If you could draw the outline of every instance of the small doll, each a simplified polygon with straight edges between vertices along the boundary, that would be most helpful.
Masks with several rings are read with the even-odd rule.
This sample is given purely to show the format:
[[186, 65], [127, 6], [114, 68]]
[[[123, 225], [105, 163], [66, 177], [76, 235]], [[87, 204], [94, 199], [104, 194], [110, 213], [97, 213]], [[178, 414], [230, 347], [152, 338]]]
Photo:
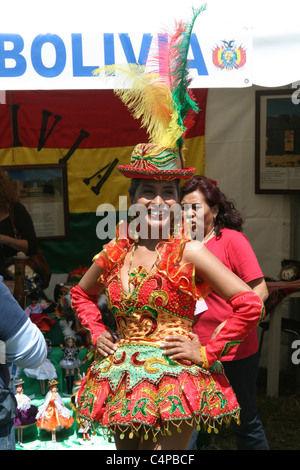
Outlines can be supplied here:
[[30, 303], [25, 310], [25, 311], [30, 318], [32, 322], [36, 324], [41, 331], [45, 332], [50, 331], [52, 327], [55, 323], [55, 320], [51, 319], [47, 314], [43, 313], [51, 304], [46, 302], [44, 299], [40, 300], [40, 294], [38, 290], [34, 289], [29, 295]]
[[83, 440], [90, 440], [90, 433], [91, 425], [89, 421], [87, 420], [85, 420], [85, 421], [81, 423], [79, 428], [78, 431], [79, 434], [83, 434], [82, 435]]
[[59, 382], [54, 379], [48, 382], [48, 388], [50, 389], [45, 398], [44, 402], [38, 409], [38, 413], [36, 417], [37, 421], [36, 425], [38, 428], [47, 430], [47, 431], [52, 433], [52, 442], [56, 442], [56, 432], [64, 428], [68, 429], [73, 425], [74, 419], [71, 415], [70, 410], [64, 405], [63, 401], [58, 392], [58, 387]]
[[[73, 410], [74, 410], [77, 417], [78, 429], [78, 434], [82, 435], [82, 439], [85, 441], [86, 440], [90, 440], [91, 423], [87, 420], [78, 417], [78, 406], [77, 393], [76, 393], [74, 394], [73, 394], [70, 401], [70, 405]], [[82, 383], [85, 378], [85, 374], [81, 374], [83, 375], [79, 375], [77, 383], [75, 381], [75, 391], [77, 392], [79, 389]]]
[[51, 349], [50, 340], [46, 339], [47, 349], [47, 357], [43, 363], [38, 367], [34, 369], [30, 369], [24, 368], [24, 372], [27, 377], [35, 379], [40, 381], [41, 390], [43, 397], [45, 394], [45, 380], [51, 380], [57, 378], [56, 370], [50, 359]]
[[61, 345], [64, 354], [64, 358], [59, 362], [60, 368], [65, 369], [66, 377], [67, 391], [68, 395], [72, 395], [72, 393], [74, 382], [74, 374], [76, 368], [79, 373], [81, 371], [79, 369], [82, 363], [78, 357], [79, 350], [76, 346], [76, 339], [74, 335], [70, 334], [65, 337], [65, 346]]
[[23, 387], [24, 381], [21, 379], [17, 379], [14, 384], [16, 389], [16, 393], [15, 396], [17, 403], [16, 415], [14, 419], [14, 423], [15, 427], [18, 431], [18, 444], [22, 444], [23, 436], [23, 429], [30, 425], [35, 424], [36, 420], [36, 415], [38, 411], [37, 407], [31, 404], [31, 401], [29, 397], [23, 393]]

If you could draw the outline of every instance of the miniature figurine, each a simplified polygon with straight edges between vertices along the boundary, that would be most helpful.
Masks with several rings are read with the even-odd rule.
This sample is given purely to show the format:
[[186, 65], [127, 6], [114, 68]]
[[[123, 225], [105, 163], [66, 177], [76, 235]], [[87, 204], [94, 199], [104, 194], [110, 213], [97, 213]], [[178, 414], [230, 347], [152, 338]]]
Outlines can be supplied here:
[[23, 437], [23, 429], [31, 425], [36, 423], [36, 415], [39, 409], [34, 405], [32, 405], [29, 397], [23, 393], [23, 387], [24, 381], [21, 379], [16, 379], [14, 384], [16, 389], [16, 393], [15, 396], [17, 403], [16, 415], [14, 419], [14, 425], [18, 432], [18, 444], [22, 445]]
[[80, 423], [80, 426], [77, 433], [82, 434], [82, 439], [85, 440], [90, 440], [90, 433], [91, 425], [89, 421], [88, 420], [84, 420], [86, 421]]
[[74, 422], [74, 418], [71, 416], [70, 411], [64, 404], [63, 401], [58, 392], [58, 386], [59, 382], [55, 379], [48, 381], [49, 392], [46, 395], [44, 403], [38, 408], [37, 420], [36, 424], [38, 428], [47, 430], [52, 433], [52, 442], [56, 442], [56, 432], [63, 428], [67, 429], [72, 426]]
[[55, 324], [55, 320], [54, 320], [44, 313], [43, 313], [51, 304], [45, 301], [45, 299], [40, 299], [40, 295], [39, 290], [35, 289], [29, 294], [30, 304], [26, 307], [25, 311], [30, 318], [32, 322], [36, 324], [40, 330], [44, 332], [49, 331]]
[[68, 395], [72, 395], [72, 391], [74, 382], [74, 377], [75, 369], [78, 369], [78, 374], [80, 371], [80, 367], [82, 363], [78, 357], [79, 348], [76, 347], [76, 337], [71, 333], [65, 336], [65, 346], [61, 345], [64, 354], [64, 358], [59, 362], [61, 368], [65, 369], [66, 374], [65, 379], [66, 377], [67, 391]]

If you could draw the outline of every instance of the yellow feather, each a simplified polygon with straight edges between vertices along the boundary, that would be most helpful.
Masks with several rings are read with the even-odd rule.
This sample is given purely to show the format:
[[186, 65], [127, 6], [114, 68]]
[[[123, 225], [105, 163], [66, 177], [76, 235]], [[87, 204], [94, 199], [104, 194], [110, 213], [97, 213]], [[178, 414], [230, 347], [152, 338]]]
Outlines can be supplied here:
[[173, 149], [177, 149], [177, 140], [182, 136], [184, 129], [178, 125], [178, 112], [174, 109], [171, 90], [163, 79], [158, 74], [152, 73], [145, 73], [145, 67], [133, 64], [126, 65], [113, 65], [100, 68], [94, 71], [95, 75], [115, 78], [115, 93], [124, 103], [132, 113], [136, 119], [141, 119], [141, 124], [147, 131], [150, 143], [156, 143]]

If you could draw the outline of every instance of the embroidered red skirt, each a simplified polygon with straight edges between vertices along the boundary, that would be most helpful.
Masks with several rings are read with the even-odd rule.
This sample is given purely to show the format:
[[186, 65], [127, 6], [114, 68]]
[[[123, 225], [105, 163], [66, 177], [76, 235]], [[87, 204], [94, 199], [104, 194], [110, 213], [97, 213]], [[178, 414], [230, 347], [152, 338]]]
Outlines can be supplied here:
[[168, 433], [171, 422], [180, 429], [181, 423], [186, 422], [192, 425], [200, 425], [209, 432], [213, 431], [218, 432], [218, 427], [224, 423], [229, 424], [232, 418], [238, 422], [240, 409], [235, 396], [224, 373], [221, 363], [217, 362], [210, 370], [206, 370], [188, 361], [172, 361], [169, 357], [164, 355], [160, 348], [148, 343], [136, 342], [121, 342], [114, 355], [95, 361], [91, 366], [78, 392], [78, 420], [89, 420], [94, 428], [100, 427], [109, 434], [113, 434], [117, 431], [123, 433], [128, 432], [131, 438], [135, 432], [142, 430], [146, 439], [151, 431], [155, 439], [157, 432]]

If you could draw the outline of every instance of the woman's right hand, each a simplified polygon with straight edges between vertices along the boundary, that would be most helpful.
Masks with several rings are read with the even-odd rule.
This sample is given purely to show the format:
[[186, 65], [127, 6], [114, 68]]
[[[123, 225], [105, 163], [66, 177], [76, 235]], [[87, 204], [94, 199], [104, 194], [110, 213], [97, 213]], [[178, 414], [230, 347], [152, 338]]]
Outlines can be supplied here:
[[115, 343], [119, 341], [118, 340], [117, 336], [113, 333], [109, 331], [105, 331], [98, 337], [96, 347], [98, 353], [102, 356], [107, 357], [108, 355], [112, 355], [117, 349], [117, 347]]

